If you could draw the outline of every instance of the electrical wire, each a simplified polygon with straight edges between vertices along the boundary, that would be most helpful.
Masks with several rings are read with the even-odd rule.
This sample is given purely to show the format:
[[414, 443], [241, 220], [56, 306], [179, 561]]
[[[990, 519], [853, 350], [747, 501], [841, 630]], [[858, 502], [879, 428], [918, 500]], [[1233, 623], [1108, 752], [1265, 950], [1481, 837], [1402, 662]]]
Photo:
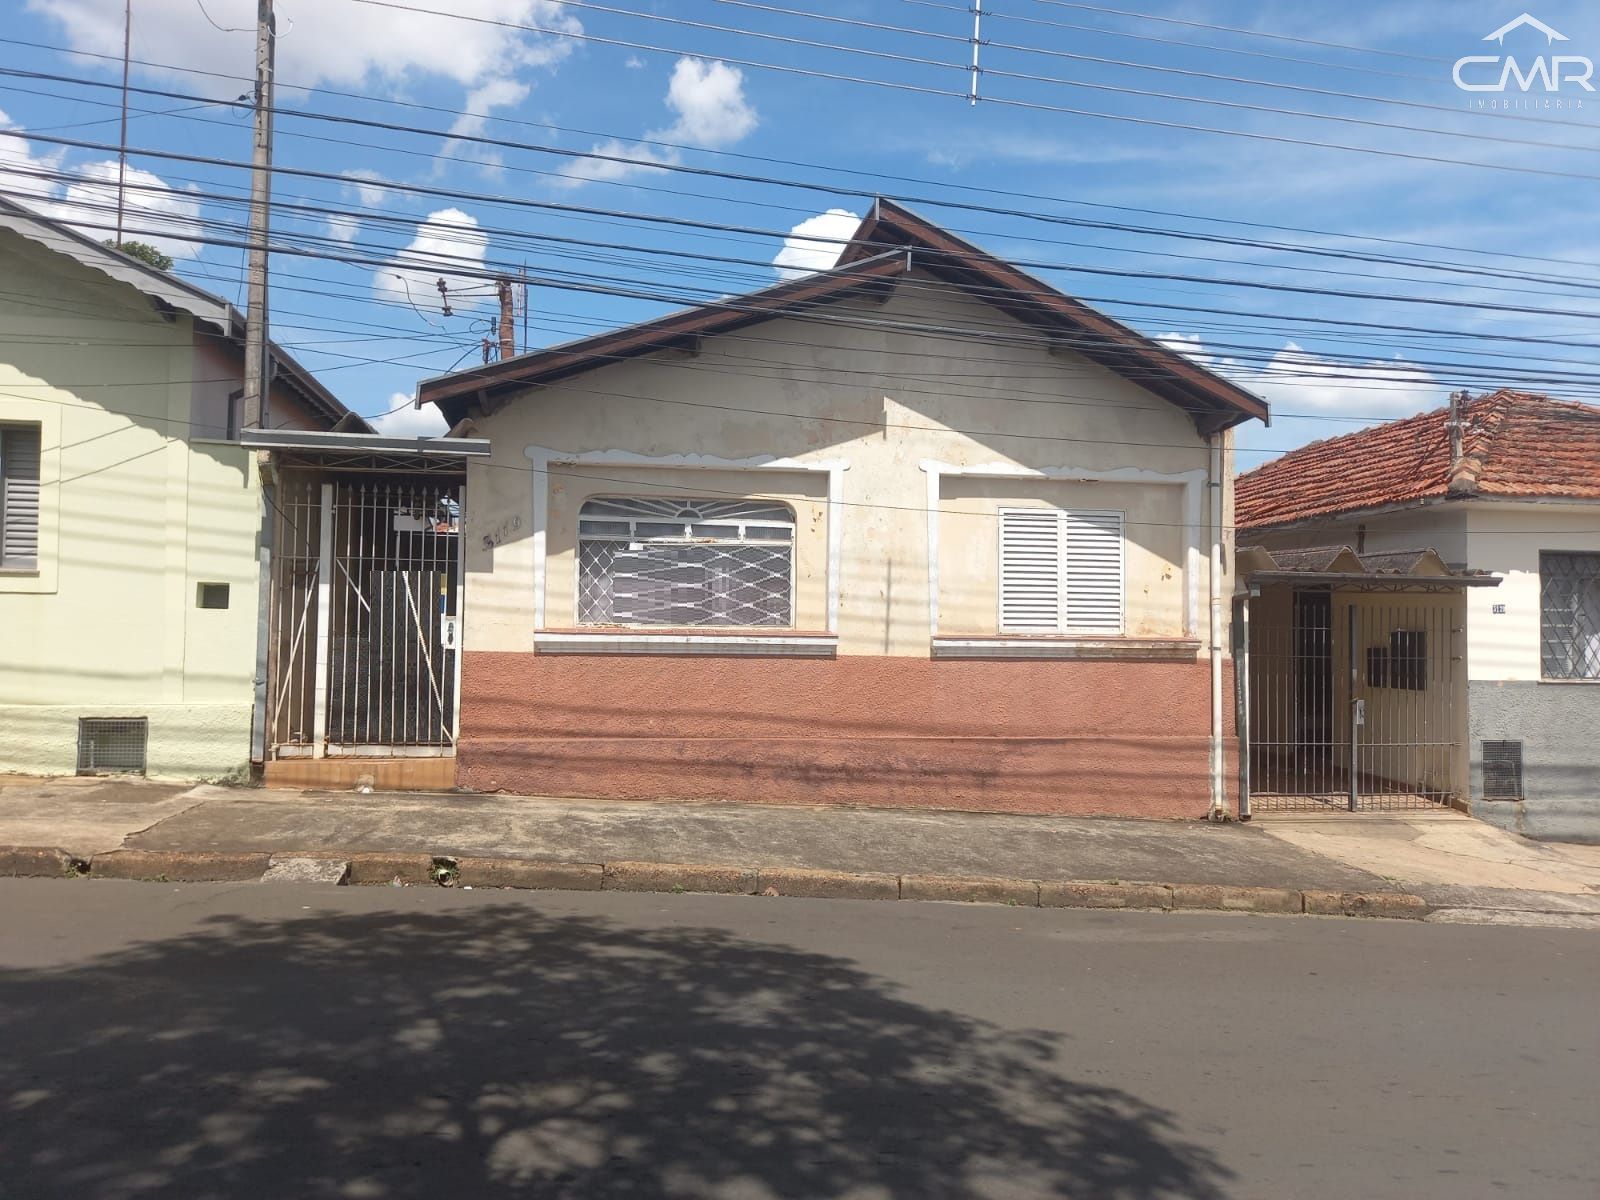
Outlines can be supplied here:
[[[1419, 249], [1433, 249], [1482, 257], [1573, 265], [1568, 259], [1365, 234], [1225, 218], [1138, 206], [1113, 204], [946, 181], [727, 150], [713, 150], [655, 138], [629, 138], [618, 134], [489, 114], [485, 120], [555, 132], [661, 148], [719, 158], [822, 170], [865, 178], [941, 188], [981, 195], [995, 195], [1036, 203], [1031, 210], [1004, 209], [978, 205], [965, 206], [940, 198], [906, 197], [914, 202], [959, 207], [1036, 220], [1065, 220], [1038, 210], [1038, 204], [1071, 206], [1320, 237], [1336, 238]], [[305, 93], [440, 113], [454, 117], [465, 115], [463, 110], [356, 92], [297, 84], [279, 80], [276, 87]], [[252, 83], [250, 77], [142, 59], [135, 63], [155, 70]], [[79, 51], [60, 45], [0, 36], [0, 43], [54, 51], [71, 56], [120, 61], [121, 56]], [[758, 181], [834, 194], [840, 191], [837, 185], [792, 180], [762, 179]], [[597, 179], [588, 181], [596, 185], [627, 186], [635, 190], [666, 191], [640, 183]], [[675, 163], [657, 162], [651, 166], [661, 172], [707, 172]], [[79, 78], [81, 83], [99, 83]], [[927, 0], [906, 0], [923, 4]]]

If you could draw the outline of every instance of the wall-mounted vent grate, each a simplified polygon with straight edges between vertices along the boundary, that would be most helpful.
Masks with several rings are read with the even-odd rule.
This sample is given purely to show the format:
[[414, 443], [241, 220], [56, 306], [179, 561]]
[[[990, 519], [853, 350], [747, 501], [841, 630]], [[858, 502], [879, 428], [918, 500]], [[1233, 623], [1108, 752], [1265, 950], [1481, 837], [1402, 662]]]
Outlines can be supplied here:
[[1523, 743], [1519, 741], [1494, 741], [1484, 740], [1482, 746], [1483, 796], [1485, 800], [1523, 800]]
[[148, 718], [84, 718], [79, 721], [77, 768], [79, 774], [114, 773], [145, 773], [147, 761]]

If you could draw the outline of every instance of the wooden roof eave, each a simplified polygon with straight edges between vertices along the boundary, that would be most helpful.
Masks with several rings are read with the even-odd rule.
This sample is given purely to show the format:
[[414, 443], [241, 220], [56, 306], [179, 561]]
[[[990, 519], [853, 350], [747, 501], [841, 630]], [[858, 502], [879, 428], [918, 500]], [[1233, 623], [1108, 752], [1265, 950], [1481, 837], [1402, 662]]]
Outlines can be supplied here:
[[495, 363], [422, 382], [417, 390], [420, 403], [438, 403], [452, 422], [460, 419], [474, 400], [481, 402], [500, 391], [549, 383], [603, 364], [664, 349], [698, 344], [698, 339], [801, 311], [895, 279], [909, 269], [911, 254], [903, 248], [829, 271], [816, 273], [739, 298], [736, 302], [716, 302], [670, 314], [665, 317]]
[[1270, 423], [1270, 407], [1257, 397], [1099, 311], [1064, 294], [1048, 284], [949, 233], [907, 209], [880, 199], [839, 262], [843, 265], [908, 245], [919, 250], [917, 266], [968, 290], [1017, 319], [1035, 327], [1074, 335], [1089, 334], [1093, 340], [1063, 339], [1063, 346], [1118, 373], [1129, 374], [1142, 386], [1185, 411], [1202, 435], [1218, 432], [1255, 417]]

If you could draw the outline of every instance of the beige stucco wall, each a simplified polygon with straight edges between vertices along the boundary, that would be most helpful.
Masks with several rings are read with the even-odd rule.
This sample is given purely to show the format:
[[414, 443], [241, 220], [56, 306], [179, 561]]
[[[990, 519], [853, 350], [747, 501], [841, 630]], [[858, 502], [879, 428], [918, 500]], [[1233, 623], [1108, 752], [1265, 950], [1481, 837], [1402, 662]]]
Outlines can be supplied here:
[[1470, 633], [1469, 670], [1471, 680], [1522, 682], [1541, 680], [1541, 600], [1540, 555], [1542, 551], [1600, 552], [1600, 504], [1545, 504], [1480, 502], [1469, 505], [1466, 515], [1472, 566], [1502, 575], [1502, 582], [1494, 589], [1475, 590], [1468, 598], [1468, 620]]
[[[0, 234], [0, 268], [8, 281], [0, 305], [7, 341], [0, 348], [0, 421], [36, 421], [42, 425], [41, 538], [39, 571], [0, 577], [0, 769], [61, 773], [75, 769], [76, 721], [81, 716], [149, 716], [149, 773], [182, 778], [223, 775], [247, 765], [256, 620], [255, 538], [260, 498], [246, 452], [236, 446], [187, 440], [196, 372], [191, 320], [162, 318], [139, 293], [9, 234]], [[230, 608], [204, 611], [195, 606], [200, 581], [229, 584]]]
[[[668, 353], [610, 366], [524, 394], [477, 424], [494, 445], [491, 460], [469, 467], [466, 649], [523, 652], [534, 648], [534, 488], [552, 488], [546, 627], [570, 623], [572, 578], [569, 481], [579, 477], [613, 495], [660, 486], [697, 496], [713, 486], [737, 495], [774, 495], [808, 502], [800, 540], [801, 628], [821, 629], [814, 591], [827, 562], [827, 521], [818, 519], [825, 474], [689, 469], [696, 456], [843, 464], [838, 592], [840, 654], [925, 656], [929, 653], [928, 459], [956, 469], [1019, 468], [1063, 475], [1063, 479], [943, 480], [940, 587], [953, 604], [940, 620], [940, 633], [995, 633], [993, 519], [959, 511], [1014, 502], [1125, 507], [1129, 515], [1129, 633], [1183, 634], [1186, 586], [1194, 589], [1194, 626], [1205, 628], [1204, 507], [1200, 513], [1201, 563], [1191, 578], [1182, 545], [1181, 478], [1206, 470], [1207, 448], [1190, 421], [1172, 405], [1085, 359], [1051, 354], [1043, 347], [789, 318], [705, 341], [697, 356]], [[856, 300], [825, 310], [836, 316], [1035, 335], [988, 307], [928, 278], [913, 275], [883, 304]], [[677, 464], [669, 470], [635, 461], [575, 470], [557, 463], [544, 478], [531, 471], [530, 446], [571, 454], [611, 452]], [[1069, 480], [1116, 471], [1138, 472], [1141, 479], [1081, 484]]]

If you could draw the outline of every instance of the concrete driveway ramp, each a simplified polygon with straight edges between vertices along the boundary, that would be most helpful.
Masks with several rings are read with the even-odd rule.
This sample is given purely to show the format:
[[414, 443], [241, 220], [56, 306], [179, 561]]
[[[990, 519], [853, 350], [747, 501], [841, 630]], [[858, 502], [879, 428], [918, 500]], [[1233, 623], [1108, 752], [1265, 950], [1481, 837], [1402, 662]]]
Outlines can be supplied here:
[[327, 858], [303, 857], [282, 857], [274, 856], [260, 881], [264, 883], [320, 883], [338, 886], [347, 883], [350, 871], [349, 861]]

